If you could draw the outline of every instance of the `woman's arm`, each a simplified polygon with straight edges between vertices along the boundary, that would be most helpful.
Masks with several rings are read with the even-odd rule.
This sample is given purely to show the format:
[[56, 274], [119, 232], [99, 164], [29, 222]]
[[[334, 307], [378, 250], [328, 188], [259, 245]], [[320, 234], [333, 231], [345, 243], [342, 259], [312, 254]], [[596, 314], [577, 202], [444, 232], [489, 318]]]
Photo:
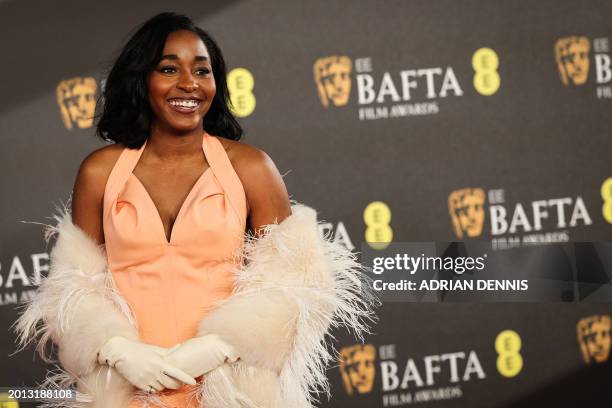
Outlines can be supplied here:
[[74, 225], [78, 227], [89, 236], [98, 244], [104, 244], [104, 238], [102, 222], [103, 212], [103, 200], [106, 183], [113, 167], [121, 151], [122, 147], [118, 145], [113, 145], [94, 151], [85, 158], [79, 168], [74, 185], [72, 197], [72, 221]]
[[248, 223], [249, 230], [259, 237], [263, 231], [262, 227], [268, 224], [278, 224], [292, 213], [287, 190], [281, 175], [271, 158], [262, 150], [243, 144], [238, 144], [233, 153], [234, 159], [232, 163], [243, 185], [247, 201]]

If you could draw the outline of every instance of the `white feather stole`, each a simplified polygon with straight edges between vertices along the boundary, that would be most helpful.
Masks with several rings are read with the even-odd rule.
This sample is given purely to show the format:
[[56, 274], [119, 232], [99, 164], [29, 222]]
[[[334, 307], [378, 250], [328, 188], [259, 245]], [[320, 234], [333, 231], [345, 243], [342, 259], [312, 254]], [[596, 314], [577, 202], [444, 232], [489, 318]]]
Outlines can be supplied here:
[[[267, 225], [260, 239], [247, 234], [241, 255], [243, 262], [235, 272], [236, 286], [233, 294], [221, 303], [200, 322], [198, 335], [217, 334], [237, 349], [242, 360], [231, 365], [225, 365], [206, 375], [202, 385], [193, 390], [202, 408], [310, 408], [320, 393], [330, 394], [325, 371], [327, 364], [337, 356], [331, 343], [330, 329], [341, 326], [352, 330], [359, 339], [368, 329], [367, 323], [375, 321], [374, 308], [378, 302], [370, 290], [361, 266], [350, 251], [343, 246], [319, 235], [315, 210], [295, 203], [291, 215], [280, 223]], [[71, 222], [69, 211], [65, 206], [55, 218], [57, 225], [47, 225], [45, 237], [58, 236], [51, 254], [50, 273], [43, 280], [34, 298], [24, 305], [25, 310], [15, 323], [20, 350], [35, 342], [40, 356], [49, 363], [54, 361], [46, 351], [49, 339], [57, 346], [59, 366], [55, 372], [50, 372], [42, 386], [65, 388], [76, 386], [79, 391], [79, 401], [48, 401], [43, 407], [126, 408], [133, 396], [150, 405], [164, 407], [154, 394], [148, 395], [137, 390], [112, 368], [96, 363], [96, 352], [110, 338], [117, 335], [138, 341], [136, 324], [127, 304], [117, 291], [107, 265], [104, 249]]]
[[361, 340], [363, 332], [368, 332], [367, 322], [376, 320], [373, 310], [377, 303], [360, 265], [350, 251], [339, 243], [323, 238], [319, 234], [315, 209], [297, 204], [292, 206], [292, 214], [279, 224], [268, 225], [261, 239], [247, 238], [243, 250], [244, 261], [241, 269], [236, 272], [236, 289], [232, 296], [222, 302], [201, 321], [198, 335], [215, 333], [236, 348], [242, 360], [230, 366], [224, 366], [210, 373], [202, 386], [202, 396], [210, 408], [258, 407], [263, 408], [296, 408], [311, 407], [317, 400], [317, 394], [324, 393], [329, 397], [329, 387], [325, 370], [328, 363], [337, 357], [331, 344], [330, 329], [342, 326], [352, 330]]

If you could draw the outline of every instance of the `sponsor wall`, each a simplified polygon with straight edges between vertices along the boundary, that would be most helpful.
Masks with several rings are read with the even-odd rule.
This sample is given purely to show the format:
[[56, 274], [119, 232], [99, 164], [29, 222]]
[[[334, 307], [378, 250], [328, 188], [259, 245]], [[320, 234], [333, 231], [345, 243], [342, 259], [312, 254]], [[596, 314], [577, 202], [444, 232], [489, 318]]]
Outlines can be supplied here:
[[[228, 81], [235, 112], [246, 130], [244, 141], [264, 149], [275, 161], [293, 198], [317, 208], [324, 222], [320, 230], [351, 248], [405, 241], [490, 240], [500, 252], [528, 242], [605, 241], [612, 237], [612, 142], [610, 136], [612, 96], [612, 4], [606, 1], [504, 1], [464, 0], [257, 2], [173, 1], [172, 10], [186, 13], [218, 40], [230, 70]], [[580, 303], [578, 298], [560, 298], [557, 303], [540, 304], [498, 303], [384, 303], [372, 335], [359, 345], [345, 333], [338, 333], [339, 362], [329, 370], [333, 398], [322, 397], [321, 407], [463, 406], [476, 407], [528, 406], [544, 403], [594, 406], [593, 399], [609, 399], [612, 303]], [[94, 137], [94, 112], [108, 66], [134, 27], [157, 12], [169, 10], [166, 2], [78, 2], [59, 0], [48, 11], [31, 1], [0, 0], [0, 23], [9, 35], [0, 38], [7, 57], [0, 67], [5, 97], [0, 102], [0, 130], [3, 137], [0, 216], [0, 321], [7, 328], [15, 321], [17, 304], [29, 298], [48, 269], [48, 251], [39, 225], [20, 221], [47, 222], [55, 204], [68, 199], [78, 166], [87, 153], [104, 144]], [[12, 356], [14, 334], [0, 337], [0, 386], [33, 385], [44, 377], [45, 365], [29, 350]], [[609, 285], [611, 276], [603, 274], [592, 283]]]

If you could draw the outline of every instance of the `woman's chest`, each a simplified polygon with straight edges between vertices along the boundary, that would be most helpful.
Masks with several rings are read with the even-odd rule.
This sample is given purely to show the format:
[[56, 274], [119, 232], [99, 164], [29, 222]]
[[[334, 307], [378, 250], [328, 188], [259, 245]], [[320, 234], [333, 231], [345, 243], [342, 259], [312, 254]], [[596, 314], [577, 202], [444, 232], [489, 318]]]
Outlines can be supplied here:
[[196, 262], [234, 259], [241, 247], [244, 237], [244, 226], [234, 210], [223, 188], [211, 172], [206, 172], [195, 183], [185, 198], [173, 222], [169, 236], [164, 223], [163, 215], [159, 212], [152, 198], [144, 186], [135, 175], [129, 178], [115, 200], [111, 202], [103, 223], [108, 256], [111, 264], [125, 266], [137, 263], [148, 262], [168, 255], [190, 257]]

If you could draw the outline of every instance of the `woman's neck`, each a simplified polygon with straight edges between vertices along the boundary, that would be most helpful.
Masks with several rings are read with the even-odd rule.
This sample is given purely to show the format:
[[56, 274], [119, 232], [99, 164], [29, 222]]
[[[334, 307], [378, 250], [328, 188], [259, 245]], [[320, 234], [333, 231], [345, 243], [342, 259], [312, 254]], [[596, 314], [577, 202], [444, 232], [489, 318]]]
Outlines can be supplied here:
[[197, 129], [181, 134], [171, 133], [157, 128], [153, 125], [147, 144], [147, 149], [150, 154], [161, 160], [173, 160], [182, 158], [191, 157], [201, 151], [203, 132], [202, 128]]

